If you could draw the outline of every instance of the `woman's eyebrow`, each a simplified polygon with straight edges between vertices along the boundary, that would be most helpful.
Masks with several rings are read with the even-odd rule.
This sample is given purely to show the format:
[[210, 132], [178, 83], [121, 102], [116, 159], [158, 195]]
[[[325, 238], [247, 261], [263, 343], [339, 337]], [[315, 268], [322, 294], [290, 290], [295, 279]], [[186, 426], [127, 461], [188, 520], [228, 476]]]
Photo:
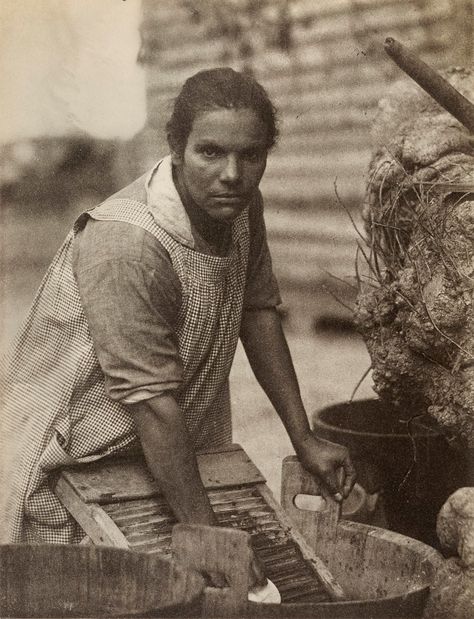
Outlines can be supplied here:
[[211, 139], [202, 139], [197, 142], [196, 145], [197, 148], [212, 147], [217, 149], [224, 150], [225, 147], [217, 142]]
[[202, 137], [204, 138], [200, 138], [197, 142], [199, 144], [209, 145], [213, 145], [217, 146], [220, 144], [214, 138], [210, 138]]
[[[203, 138], [196, 142], [196, 148], [209, 147], [213, 147], [220, 150], [232, 150], [232, 149], [211, 138]], [[237, 149], [240, 152], [244, 152], [258, 150], [264, 150], [266, 146], [259, 142], [256, 141], [241, 148]]]

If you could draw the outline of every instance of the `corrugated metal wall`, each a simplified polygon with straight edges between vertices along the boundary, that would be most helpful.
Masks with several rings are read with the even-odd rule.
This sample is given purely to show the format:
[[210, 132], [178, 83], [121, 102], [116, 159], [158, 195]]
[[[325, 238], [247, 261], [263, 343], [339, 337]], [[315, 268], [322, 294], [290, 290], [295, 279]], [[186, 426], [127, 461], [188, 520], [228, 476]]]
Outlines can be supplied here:
[[[266, 199], [267, 223], [277, 272], [283, 280], [305, 282], [322, 280], [325, 268], [341, 277], [351, 270], [355, 233], [347, 216], [337, 204], [334, 188], [336, 183], [340, 195], [352, 205], [359, 203], [363, 194], [370, 153], [370, 126], [378, 100], [389, 83], [401, 75], [400, 71], [383, 53], [383, 40], [389, 34], [407, 45], [435, 67], [472, 63], [472, 0], [277, 0], [273, 2], [238, 0], [143, 0], [142, 59], [147, 69], [148, 84], [149, 123], [146, 155], [151, 160], [166, 149], [163, 132], [173, 98], [186, 78], [200, 69], [228, 64], [237, 69], [250, 68], [269, 93], [280, 112], [281, 141], [271, 155], [261, 187]], [[330, 215], [322, 220], [322, 211]]]

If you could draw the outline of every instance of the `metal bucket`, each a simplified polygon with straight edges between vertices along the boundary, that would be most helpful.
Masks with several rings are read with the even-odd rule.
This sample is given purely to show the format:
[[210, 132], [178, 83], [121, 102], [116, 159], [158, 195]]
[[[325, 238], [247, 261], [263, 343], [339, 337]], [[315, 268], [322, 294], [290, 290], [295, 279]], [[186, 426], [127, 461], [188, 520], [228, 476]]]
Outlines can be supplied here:
[[154, 616], [197, 616], [200, 611], [204, 586], [203, 578], [195, 572], [188, 571], [172, 562], [151, 554], [138, 553], [116, 548], [72, 545], [0, 545], [0, 617], [116, 617], [143, 615]]

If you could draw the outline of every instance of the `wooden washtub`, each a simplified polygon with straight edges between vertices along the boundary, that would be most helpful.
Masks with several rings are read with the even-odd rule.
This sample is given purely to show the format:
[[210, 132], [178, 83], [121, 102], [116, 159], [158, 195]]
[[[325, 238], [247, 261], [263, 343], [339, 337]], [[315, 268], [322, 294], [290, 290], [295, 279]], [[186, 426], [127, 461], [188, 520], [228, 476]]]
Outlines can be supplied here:
[[340, 520], [334, 529], [330, 521], [334, 514], [319, 514], [298, 509], [295, 504], [295, 497], [299, 494], [318, 494], [318, 488], [314, 481], [302, 468], [294, 456], [284, 460], [282, 479], [282, 504], [291, 519], [310, 545], [325, 563], [346, 594], [347, 601], [323, 602], [316, 605], [308, 604], [261, 605], [251, 604], [248, 615], [268, 617], [294, 617], [370, 619], [396, 617], [407, 619], [422, 616], [436, 569], [441, 565], [442, 557], [437, 551], [423, 543], [391, 531], [347, 520]]
[[18, 618], [23, 617], [111, 617], [148, 615], [157, 617], [192, 616], [200, 612], [204, 588], [204, 579], [198, 574], [157, 555], [149, 555], [116, 548], [76, 545], [12, 545], [0, 545], [0, 617]]
[[[295, 497], [299, 494], [319, 494], [314, 478], [306, 474], [294, 456], [284, 460], [282, 479], [282, 507], [275, 501], [261, 474], [238, 445], [198, 456], [202, 477], [218, 520], [223, 528], [175, 526], [176, 521], [142, 461], [125, 459], [79, 466], [64, 471], [56, 487], [57, 494], [95, 543], [121, 546], [153, 555], [170, 556], [172, 549], [171, 532], [179, 531], [181, 542], [172, 548], [186, 565], [197, 570], [223, 571], [232, 585], [226, 590], [206, 589], [204, 612], [205, 616], [327, 617], [376, 618], [421, 616], [435, 571], [442, 559], [437, 552], [425, 544], [392, 532], [349, 521], [337, 521], [336, 506], [331, 502], [323, 512], [310, 512], [296, 508]], [[248, 542], [250, 538], [268, 576], [273, 580], [282, 594], [282, 605], [260, 605], [247, 601]]]

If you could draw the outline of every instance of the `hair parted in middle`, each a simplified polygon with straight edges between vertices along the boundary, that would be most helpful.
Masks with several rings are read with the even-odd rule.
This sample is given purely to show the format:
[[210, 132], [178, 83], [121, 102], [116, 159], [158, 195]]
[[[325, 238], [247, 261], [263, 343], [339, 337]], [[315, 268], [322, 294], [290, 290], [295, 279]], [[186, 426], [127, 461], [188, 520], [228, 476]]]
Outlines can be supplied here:
[[186, 80], [180, 92], [175, 100], [172, 114], [166, 126], [168, 143], [171, 149], [179, 154], [183, 153], [196, 116], [200, 113], [220, 108], [233, 109], [251, 108], [265, 124], [267, 128], [267, 145], [268, 151], [274, 146], [278, 138], [277, 116], [276, 110], [264, 88], [253, 78], [245, 74], [237, 72], [230, 68], [215, 68], [201, 71]]

